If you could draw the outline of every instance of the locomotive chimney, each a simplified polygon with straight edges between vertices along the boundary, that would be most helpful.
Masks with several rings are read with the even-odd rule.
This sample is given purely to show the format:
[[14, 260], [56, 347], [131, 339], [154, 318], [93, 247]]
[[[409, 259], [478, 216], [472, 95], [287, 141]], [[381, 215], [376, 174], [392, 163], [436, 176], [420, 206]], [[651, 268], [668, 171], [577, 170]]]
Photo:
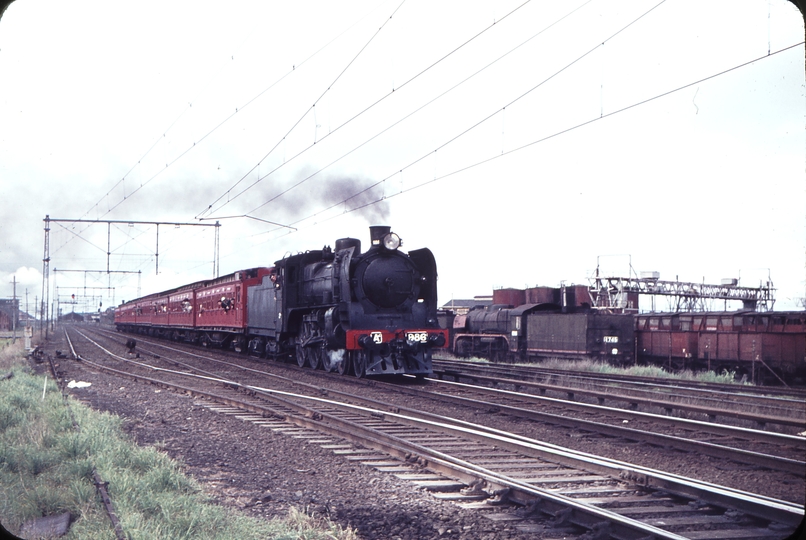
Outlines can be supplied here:
[[379, 246], [382, 244], [384, 236], [391, 232], [391, 226], [370, 226], [371, 246]]

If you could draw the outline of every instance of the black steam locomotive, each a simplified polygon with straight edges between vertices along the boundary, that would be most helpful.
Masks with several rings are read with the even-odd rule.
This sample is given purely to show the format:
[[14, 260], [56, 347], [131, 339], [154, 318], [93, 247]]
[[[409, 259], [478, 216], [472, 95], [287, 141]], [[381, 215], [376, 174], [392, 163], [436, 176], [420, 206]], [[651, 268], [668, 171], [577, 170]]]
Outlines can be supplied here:
[[474, 356], [485, 357], [495, 361], [525, 361], [533, 359], [558, 358], [591, 358], [619, 365], [633, 364], [634, 332], [632, 316], [605, 314], [583, 309], [563, 309], [555, 304], [523, 304], [514, 308], [510, 305], [496, 305], [475, 309], [465, 315], [453, 317], [453, 353], [463, 357]]
[[432, 373], [431, 350], [447, 345], [447, 331], [440, 328], [437, 319], [437, 275], [435, 259], [429, 249], [420, 249], [405, 253], [399, 250], [401, 239], [386, 226], [370, 227], [371, 247], [362, 254], [360, 241], [352, 238], [338, 239], [334, 246], [289, 256], [276, 262], [274, 267], [250, 269], [141, 298], [122, 305], [116, 310], [115, 321], [119, 330], [184, 341], [248, 351], [254, 355], [279, 359], [295, 358], [299, 365], [357, 375], [408, 374], [423, 376]]
[[601, 313], [591, 309], [590, 299], [586, 286], [571, 285], [558, 288], [541, 286], [527, 289], [499, 289], [493, 291], [492, 305], [478, 305], [465, 314], [457, 314], [449, 310], [440, 312], [438, 316], [443, 326], [450, 329], [450, 348], [454, 354], [464, 357], [472, 356], [483, 357], [496, 361], [524, 361], [553, 358], [581, 359], [590, 358], [616, 364], [630, 364], [634, 362], [634, 323], [631, 315]]
[[427, 375], [431, 373], [431, 348], [447, 345], [447, 333], [440, 328], [436, 317], [437, 297], [437, 276], [435, 260], [430, 250], [423, 248], [405, 254], [399, 250], [401, 239], [386, 226], [370, 227], [371, 247], [362, 254], [360, 240], [349, 238], [337, 240], [334, 250], [328, 247], [291, 256], [276, 262], [273, 275], [260, 286], [250, 288], [248, 294], [250, 330], [253, 335], [248, 348], [255, 353], [276, 352], [273, 348], [293, 346], [298, 364], [337, 370], [341, 373], [352, 371], [355, 375], [403, 374]]

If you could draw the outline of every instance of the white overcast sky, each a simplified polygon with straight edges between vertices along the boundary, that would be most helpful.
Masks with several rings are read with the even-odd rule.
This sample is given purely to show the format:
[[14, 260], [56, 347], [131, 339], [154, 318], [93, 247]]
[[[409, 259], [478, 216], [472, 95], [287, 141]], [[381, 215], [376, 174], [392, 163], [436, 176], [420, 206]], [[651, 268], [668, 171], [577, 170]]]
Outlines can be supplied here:
[[[605, 273], [658, 271], [662, 279], [714, 283], [732, 277], [751, 287], [770, 276], [776, 288], [776, 309], [797, 309], [806, 292], [806, 100], [803, 16], [785, 0], [707, 1], [444, 1], [400, 0], [265, 2], [16, 0], [0, 20], [0, 296], [10, 298], [15, 275], [18, 295], [41, 296], [45, 218], [220, 223], [220, 273], [271, 264], [286, 253], [318, 248], [349, 235], [368, 243], [368, 224], [389, 224], [403, 239], [405, 249], [429, 247], [438, 259], [440, 302], [490, 293], [494, 288], [585, 283], [599, 262]], [[158, 276], [156, 272], [157, 231], [155, 226], [51, 224], [51, 297], [75, 294], [112, 305], [137, 294], [137, 275], [82, 272], [96, 270], [139, 271], [142, 295], [213, 275], [213, 228], [160, 226]]]

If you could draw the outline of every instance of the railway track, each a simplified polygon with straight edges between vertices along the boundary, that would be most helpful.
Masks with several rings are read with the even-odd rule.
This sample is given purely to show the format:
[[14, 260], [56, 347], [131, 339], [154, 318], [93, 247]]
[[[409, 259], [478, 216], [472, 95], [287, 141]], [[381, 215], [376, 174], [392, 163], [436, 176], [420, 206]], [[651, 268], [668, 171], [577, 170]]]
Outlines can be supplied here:
[[[415, 399], [418, 405], [429, 399], [440, 403], [443, 409], [446, 405], [459, 405], [472, 409], [486, 409], [532, 421], [561, 426], [579, 433], [594, 433], [606, 436], [705, 455], [802, 476], [806, 471], [806, 438], [799, 436], [632, 411], [532, 395], [492, 388], [434, 380], [426, 387], [355, 380], [349, 378], [345, 381], [362, 389], [371, 384], [375, 393], [384, 386], [389, 394], [406, 394]], [[201, 360], [214, 361], [206, 357], [153, 341], [152, 346], [177, 353], [188, 354]], [[237, 366], [250, 372], [284, 380], [288, 385], [311, 386], [289, 378], [272, 375], [263, 371]], [[354, 402], [383, 407], [377, 400], [357, 396], [353, 393], [344, 396]], [[585, 416], [584, 418], [569, 414], [569, 410]], [[236, 364], [216, 361], [218, 366]], [[388, 409], [402, 407], [391, 404]], [[333, 395], [342, 394], [331, 389]]]
[[615, 373], [601, 374], [593, 374], [588, 371], [581, 371], [547, 368], [538, 363], [529, 365], [507, 364], [497, 364], [485, 362], [475, 362], [446, 357], [444, 355], [435, 357], [435, 363], [441, 368], [447, 369], [478, 368], [482, 366], [490, 372], [503, 375], [508, 373], [508, 378], [517, 378], [521, 377], [531, 379], [547, 376], [558, 375], [584, 380], [591, 379], [616, 383], [623, 382], [637, 385], [652, 386], [656, 385], [684, 390], [703, 390], [707, 392], [724, 392], [730, 394], [738, 393], [745, 396], [760, 396], [765, 399], [777, 397], [802, 402], [806, 400], [806, 387], [765, 386], [730, 384], [703, 381], [629, 375], [620, 375]]
[[[593, 433], [706, 455], [800, 475], [806, 473], [806, 462], [801, 458], [806, 452], [806, 438], [802, 437], [689, 420], [638, 412], [630, 412], [625, 415], [622, 410], [598, 406], [570, 403], [579, 410], [611, 417], [611, 423], [607, 423], [604, 418], [598, 421], [587, 418], [579, 418], [568, 415], [568, 402], [499, 390], [481, 389], [456, 383], [437, 382], [426, 389], [406, 387], [398, 390], [419, 400], [430, 399], [477, 409], [481, 408], [529, 420], [562, 426], [580, 432]], [[546, 402], [556, 405], [557, 413], [535, 409], [535, 403]], [[455, 395], [438, 386], [466, 387], [466, 395]], [[758, 446], [763, 443], [772, 454], [747, 449], [742, 447]], [[657, 432], [660, 426], [665, 425], [673, 432], [682, 432], [685, 436]], [[622, 422], [644, 423], [644, 428], [627, 427]], [[709, 439], [718, 439], [719, 443], [710, 442]]]
[[[456, 480], [468, 488], [465, 493], [445, 495], [468, 500], [492, 496], [517, 502], [534, 515], [546, 515], [559, 525], [566, 523], [587, 528], [591, 538], [783, 538], [803, 517], [802, 506], [753, 495], [628, 464], [571, 451], [478, 426], [458, 425], [449, 418], [427, 419], [318, 397], [241, 384], [229, 379], [214, 378], [210, 373], [192, 375], [138, 362], [138, 369], [153, 370], [163, 376], [190, 378], [198, 383], [225, 385], [225, 392], [216, 393], [137, 374], [130, 376], [156, 384], [169, 386], [255, 415], [256, 421], [284, 422], [386, 453], [398, 459], [389, 467], [409, 470], [413, 481], [452, 485], [444, 480], [416, 479], [436, 472]], [[92, 363], [94, 369], [111, 369], [101, 363]], [[126, 364], [132, 361], [107, 352]]]
[[513, 388], [518, 391], [531, 392], [543, 395], [565, 396], [570, 400], [584, 400], [602, 405], [612, 403], [631, 409], [653, 410], [715, 421], [719, 419], [765, 428], [771, 427], [793, 433], [806, 431], [806, 408], [802, 399], [745, 394], [743, 390], [733, 392], [703, 388], [689, 388], [671, 384], [647, 383], [643, 381], [612, 380], [606, 377], [554, 374], [544, 374], [465, 362], [460, 364], [440, 362], [435, 362], [434, 377], [443, 380], [466, 381], [489, 386]]

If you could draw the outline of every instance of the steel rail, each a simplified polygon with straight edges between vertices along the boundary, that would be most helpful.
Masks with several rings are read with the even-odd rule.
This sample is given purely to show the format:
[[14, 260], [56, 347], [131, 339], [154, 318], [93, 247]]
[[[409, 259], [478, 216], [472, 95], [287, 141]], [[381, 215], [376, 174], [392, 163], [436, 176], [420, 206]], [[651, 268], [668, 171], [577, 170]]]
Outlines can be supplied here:
[[[684, 450], [745, 463], [796, 474], [806, 474], [806, 462], [774, 455], [751, 451], [713, 443], [647, 431], [544, 412], [529, 409], [446, 394], [441, 394], [424, 391], [419, 396], [430, 393], [448, 401], [468, 407], [486, 407], [499, 410], [510, 415], [531, 420], [536, 420], [597, 433]], [[789, 437], [783, 440], [806, 443], [806, 438]]]
[[[425, 460], [429, 468], [456, 477], [469, 484], [483, 480], [491, 486], [520, 490], [526, 503], [537, 499], [555, 504], [548, 511], [570, 508], [583, 515], [575, 515], [571, 521], [588, 529], [604, 520], [614, 523], [621, 532], [618, 538], [633, 539], [645, 538], [648, 533], [654, 538], [668, 540], [686, 540], [686, 538], [620, 515], [610, 511], [586, 505], [568, 497], [538, 489], [504, 477], [486, 469], [470, 464], [429, 448], [389, 434], [385, 434], [356, 423], [283, 399], [278, 392], [266, 389], [266, 396], [282, 405], [295, 411], [303, 416], [283, 412], [204, 391], [139, 375], [135, 375], [93, 362], [79, 356], [75, 359], [104, 371], [165, 387], [173, 388], [191, 395], [202, 397], [264, 415], [279, 417], [291, 423], [350, 440], [373, 449], [382, 451], [409, 462], [413, 454]], [[258, 390], [223, 379], [218, 381], [229, 386], [234, 384], [246, 389]], [[150, 367], [144, 364], [113, 355], [120, 360]], [[172, 371], [154, 368], [164, 372]], [[302, 399], [308, 396], [295, 396]], [[185, 373], [174, 372], [185, 375], [193, 376]]]
[[[403, 389], [420, 397], [427, 395], [432, 399], [443, 399], [469, 407], [484, 407], [495, 408], [518, 417], [542, 421], [633, 440], [647, 442], [699, 453], [797, 474], [806, 473], [806, 462], [732, 447], [713, 443], [669, 435], [654, 433], [621, 426], [596, 422], [496, 403], [477, 400], [463, 397], [409, 389]], [[364, 403], [387, 410], [404, 411], [409, 415], [434, 420], [438, 415], [396, 405], [386, 403], [373, 399], [332, 389], [326, 389], [327, 395], [338, 395], [351, 400]], [[183, 351], [156, 343], [152, 343], [166, 349], [203, 358], [209, 361], [220, 363], [246, 371], [254, 372], [269, 377], [282, 380], [290, 384], [309, 388], [321, 392], [323, 388], [286, 377]], [[778, 443], [806, 443], [806, 438], [784, 435], [780, 435]], [[172, 359], [171, 362], [217, 376], [211, 372]], [[459, 425], [464, 423], [460, 420], [451, 419], [450, 421]], [[737, 432], [746, 435], [748, 430], [744, 428], [736, 428], [745, 430]], [[444, 421], [448, 417], [438, 416]], [[396, 386], [394, 390], [398, 391], [400, 387]], [[487, 429], [480, 425], [478, 429]], [[756, 432], [764, 434], [768, 432]]]
[[[764, 519], [772, 518], [783, 523], [791, 524], [803, 517], [803, 508], [786, 502], [758, 496], [643, 468], [599, 458], [585, 458], [566, 450], [551, 449], [536, 442], [517, 441], [508, 436], [494, 437], [495, 444], [535, 449], [542, 453], [547, 452], [553, 456], [552, 461], [577, 461], [584, 459], [585, 467], [596, 466], [603, 467], [613, 475], [641, 480], [643, 484], [666, 490], [700, 497], [706, 494], [712, 499], [716, 498], [720, 506], [732, 507]], [[226, 380], [218, 381], [229, 386], [234, 385], [281, 400], [288, 406], [288, 398], [310, 400], [332, 407], [360, 410], [374, 417], [391, 416], [406, 423], [421, 423], [425, 421], [393, 413], [382, 412], [363, 407], [335, 402], [316, 397], [304, 396], [237, 383]], [[614, 523], [622, 523], [632, 529], [637, 525], [641, 531], [655, 533], [660, 538], [686, 538], [667, 533], [661, 529], [648, 531], [645, 524], [628, 519], [601, 508], [594, 508], [572, 499], [563, 504], [574, 504], [576, 508], [598, 518], [606, 516]], [[498, 479], [503, 481], [512, 488], [535, 494], [544, 499], [562, 500], [562, 496], [541, 490], [517, 480], [499, 475]], [[394, 437], [395, 445], [413, 446], [419, 451], [425, 451], [426, 455], [449, 461], [456, 461], [452, 457], [404, 440]], [[455, 431], [488, 439], [492, 435], [453, 425], [425, 422], [442, 430]], [[345, 422], [324, 412], [311, 409], [297, 404], [306, 415], [321, 419], [326, 417], [331, 421]], [[494, 480], [496, 474], [484, 468], [463, 462], [458, 464]], [[353, 429], [358, 428], [354, 422], [348, 422]], [[760, 511], [757, 505], [762, 505], [766, 508]]]
[[485, 382], [492, 385], [504, 384], [511, 385], [516, 388], [532, 388], [542, 392], [549, 390], [565, 393], [570, 397], [581, 395], [596, 399], [600, 404], [608, 400], [628, 403], [630, 407], [636, 407], [640, 404], [646, 407], [653, 407], [662, 408], [668, 411], [677, 410], [701, 414], [711, 418], [719, 416], [754, 422], [759, 425], [773, 424], [806, 429], [806, 420], [753, 414], [740, 411], [721, 410], [667, 401], [629, 396], [565, 386], [529, 381], [498, 378], [484, 375], [468, 374], [456, 372], [440, 372], [435, 370], [437, 377], [451, 376], [457, 381], [462, 378], [471, 380], [475, 382]]
[[[562, 399], [496, 388], [482, 387], [459, 382], [429, 379], [429, 384], [455, 386], [485, 392], [498, 393], [519, 398], [558, 406], [584, 412], [596, 412], [606, 414], [616, 414], [622, 417], [638, 420], [644, 420], [685, 429], [703, 431], [711, 434], [743, 438], [777, 444], [806, 444], [806, 437], [755, 429], [673, 417], [628, 409], [614, 408], [601, 405], [562, 400]], [[449, 395], [440, 393], [441, 397]]]
[[656, 385], [695, 392], [710, 392], [742, 395], [754, 399], [800, 403], [806, 398], [806, 388], [788, 388], [773, 386], [761, 386], [708, 382], [696, 380], [641, 376], [637, 375], [621, 375], [613, 373], [603, 374], [581, 371], [546, 368], [538, 364], [528, 365], [516, 364], [512, 365], [474, 362], [442, 357], [436, 357], [432, 360], [437, 364], [466, 368], [498, 370], [508, 371], [525, 376], [549, 376], [554, 375], [567, 376], [572, 378], [591, 379], [616, 383], [627, 383], [637, 385]]
[[[483, 401], [457, 396], [395, 386], [395, 391], [400, 391], [422, 397], [447, 400], [464, 406], [496, 408], [515, 416], [532, 420], [538, 420], [628, 439], [647, 442], [699, 453], [797, 474], [806, 473], [806, 462], [783, 457], [669, 435], [654, 433], [621, 426], [580, 419], [502, 404]], [[162, 348], [234, 367], [284, 381], [288, 383], [313, 389], [322, 392], [322, 388], [286, 377], [215, 359], [155, 342], [146, 342]], [[391, 404], [337, 390], [327, 389], [328, 395], [336, 395], [389, 410], [405, 410], [408, 414], [433, 419], [437, 415]], [[755, 436], [767, 437], [768, 432], [727, 426], [717, 431], [722, 435], [730, 435], [735, 437], [751, 439]], [[774, 433], [773, 441], [778, 444], [806, 444], [806, 438]], [[681, 419], [671, 424], [678, 428], [682, 422], [689, 429], [703, 430], [713, 424]], [[668, 418], [647, 413], [635, 413], [653, 421], [660, 420], [668, 424]], [[175, 360], [169, 360], [175, 364], [206, 373], [214, 377], [218, 375]], [[515, 394], [504, 390], [480, 387], [484, 391]], [[523, 398], [534, 398], [532, 394], [516, 394]], [[622, 409], [607, 409], [614, 412]], [[453, 420], [459, 424], [463, 421]], [[450, 382], [438, 381], [445, 384]]]
[[[768, 520], [772, 512], [784, 523], [794, 515], [798, 521], [805, 515], [803, 507], [792, 503], [749, 493], [644, 467], [568, 449], [470, 423], [442, 417], [440, 421], [425, 420], [393, 412], [383, 411], [313, 396], [308, 396], [248, 385], [243, 385], [251, 390], [296, 399], [301, 399], [336, 407], [355, 410], [378, 417], [390, 417], [402, 422], [414, 425], [425, 425], [447, 432], [474, 437], [498, 446], [508, 446], [522, 451], [526, 449], [538, 450], [540, 457], [551, 456], [553, 461], [565, 462], [578, 467], [581, 460], [585, 468], [593, 467], [613, 478], [623, 478], [640, 479], [641, 485], [655, 487], [698, 497], [716, 497], [720, 505], [732, 507]], [[753, 504], [765, 505], [761, 513]], [[751, 505], [744, 504], [737, 505], [736, 500], [745, 501]]]
[[[548, 380], [555, 378], [567, 380], [573, 383], [592, 385], [598, 389], [635, 392], [640, 395], [648, 393], [660, 393], [667, 397], [697, 400], [705, 403], [714, 402], [722, 405], [726, 404], [745, 407], [749, 405], [774, 411], [778, 410], [789, 411], [793, 405], [803, 405], [803, 399], [761, 395], [741, 392], [741, 385], [731, 391], [705, 387], [689, 387], [678, 384], [638, 381], [630, 380], [626, 378], [616, 379], [605, 376], [597, 377], [560, 371], [550, 372], [540, 372], [494, 366], [481, 367], [477, 364], [458, 364], [459, 373], [466, 375], [475, 374], [500, 377], [516, 380], [527, 380], [531, 382], [548, 384]], [[454, 375], [457, 371], [444, 367], [435, 369], [435, 374]], [[446, 361], [439, 361], [437, 365], [451, 364]], [[585, 386], [570, 386], [585, 389]]]
[[[726, 406], [746, 408], [751, 406], [774, 412], [791, 412], [794, 405], [801, 408], [806, 423], [806, 408], [802, 408], [804, 401], [795, 399], [783, 399], [779, 397], [772, 397], [721, 391], [702, 388], [690, 388], [672, 385], [666, 385], [593, 377], [585, 377], [577, 375], [565, 375], [559, 373], [541, 377], [533, 377], [525, 380], [536, 383], [549, 384], [549, 378], [566, 379], [581, 386], [572, 384], [568, 388], [578, 388], [589, 391], [591, 386], [607, 395], [621, 396], [620, 392], [630, 392], [629, 396], [662, 395], [667, 398], [694, 400], [700, 403], [714, 403], [724, 409]], [[510, 380], [516, 380], [520, 373], [516, 370], [512, 371], [504, 370], [492, 373], [487, 369], [471, 369], [461, 372], [467, 375], [474, 373], [481, 373], [487, 376], [506, 374]], [[435, 374], [452, 375], [456, 372], [436, 368]], [[616, 393], [610, 394], [610, 389]], [[582, 385], [589, 385], [588, 389]]]

